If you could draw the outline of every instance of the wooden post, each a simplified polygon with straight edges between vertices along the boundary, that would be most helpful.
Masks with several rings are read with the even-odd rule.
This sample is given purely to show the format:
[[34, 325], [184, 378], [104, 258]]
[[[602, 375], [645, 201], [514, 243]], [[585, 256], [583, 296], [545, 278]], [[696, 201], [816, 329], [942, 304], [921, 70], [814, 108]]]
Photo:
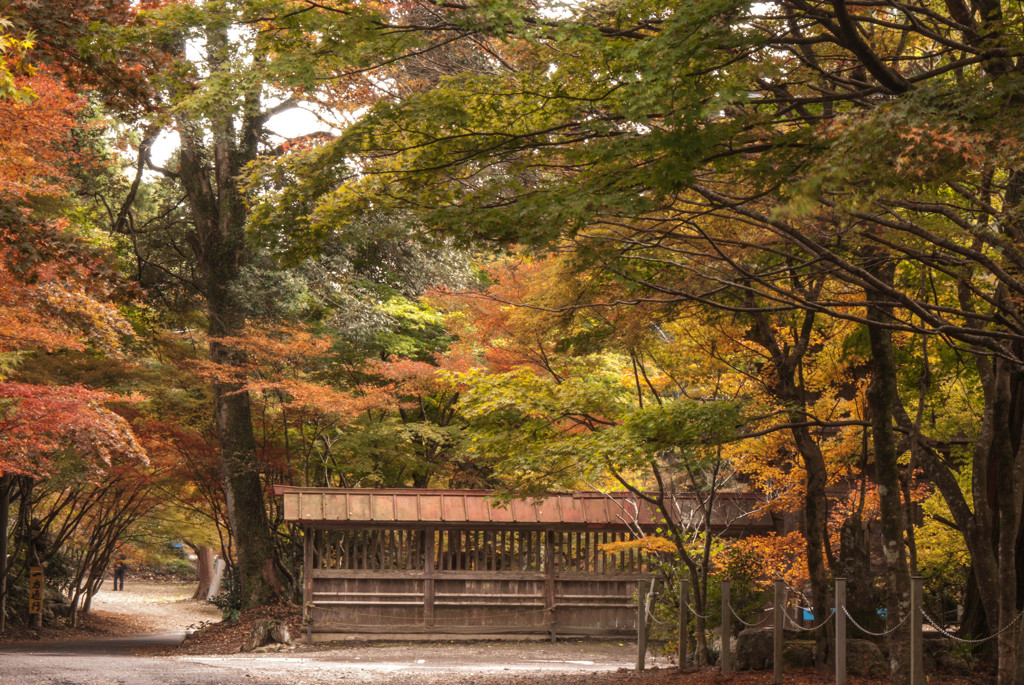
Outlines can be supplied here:
[[730, 592], [731, 581], [723, 580], [721, 586], [721, 673], [727, 674], [732, 672], [730, 643], [731, 629]]
[[545, 572], [545, 608], [547, 612], [550, 628], [551, 643], [555, 643], [557, 639], [556, 633], [555, 614], [555, 581], [554, 562], [555, 558], [554, 551], [554, 532], [548, 529], [545, 533], [545, 556], [544, 560]]
[[305, 621], [307, 644], [312, 646], [312, 609], [313, 587], [313, 544], [314, 530], [306, 526], [303, 537], [304, 542], [303, 553], [303, 609], [302, 614]]
[[679, 602], [679, 630], [678, 653], [678, 665], [681, 670], [687, 662], [688, 632], [688, 615], [687, 602], [689, 591], [689, 581], [686, 579], [680, 579]]
[[434, 579], [436, 550], [436, 532], [434, 528], [427, 528], [425, 532], [425, 549], [423, 566], [424, 580], [424, 625], [428, 627], [434, 625], [435, 583]]
[[911, 685], [924, 685], [923, 662], [923, 639], [922, 612], [923, 590], [923, 579], [919, 576], [911, 576], [911, 596], [910, 637], [911, 659]]
[[835, 669], [836, 685], [846, 685], [847, 673], [846, 612], [845, 614], [847, 582], [845, 578], [836, 578], [835, 583], [835, 617], [836, 621], [835, 632]]
[[42, 625], [42, 616], [45, 599], [45, 587], [44, 566], [31, 566], [29, 569], [29, 614], [32, 626], [39, 629]]
[[773, 585], [773, 657], [774, 685], [781, 685], [783, 677], [784, 628], [785, 595], [785, 583], [780, 579], [776, 579]]
[[645, 581], [637, 581], [637, 671], [643, 671], [647, 657], [647, 593], [645, 592], [647, 584]]

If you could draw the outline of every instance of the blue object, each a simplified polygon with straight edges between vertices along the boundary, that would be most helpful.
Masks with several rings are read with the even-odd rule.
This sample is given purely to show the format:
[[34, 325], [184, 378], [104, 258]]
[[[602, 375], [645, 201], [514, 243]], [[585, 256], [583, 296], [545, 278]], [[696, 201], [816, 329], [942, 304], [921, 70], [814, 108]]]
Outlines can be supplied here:
[[[809, 622], [814, 622], [813, 608], [810, 609], [801, 607], [800, 609], [801, 613], [801, 620]], [[834, 608], [830, 608], [829, 611], [830, 614], [834, 613]]]

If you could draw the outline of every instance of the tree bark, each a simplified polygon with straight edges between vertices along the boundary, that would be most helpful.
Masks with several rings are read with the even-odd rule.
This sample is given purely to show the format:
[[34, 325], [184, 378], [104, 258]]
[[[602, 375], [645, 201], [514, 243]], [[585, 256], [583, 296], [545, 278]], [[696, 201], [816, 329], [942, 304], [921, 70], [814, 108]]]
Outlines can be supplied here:
[[0, 635], [6, 630], [6, 610], [8, 565], [7, 567], [10, 494], [13, 484], [11, 474], [4, 474], [0, 480]]
[[[764, 313], [754, 314], [755, 326], [748, 336], [769, 352], [777, 380], [770, 390], [777, 399], [790, 407], [787, 418], [794, 426], [791, 431], [795, 447], [802, 458], [806, 475], [804, 505], [805, 527], [805, 545], [812, 596], [816, 617], [826, 615], [827, 609], [832, 604], [828, 584], [828, 571], [825, 564], [825, 540], [827, 520], [827, 469], [822, 451], [807, 426], [801, 426], [807, 419], [807, 393], [798, 379], [797, 371], [809, 346], [815, 318], [814, 312], [805, 310], [797, 336], [788, 344], [781, 344], [770, 321]], [[831, 628], [815, 634], [815, 666], [820, 669], [825, 667]]]
[[[214, 417], [226, 494], [228, 515], [236, 548], [242, 610], [258, 606], [283, 593], [276, 569], [275, 544], [266, 513], [263, 488], [250, 407], [250, 399], [240, 367], [246, 363], [246, 355], [224, 339], [245, 334], [246, 316], [237, 286], [247, 255], [245, 228], [247, 209], [238, 179], [245, 165], [256, 158], [260, 118], [255, 112], [259, 99], [257, 91], [245, 93], [246, 112], [239, 123], [230, 109], [210, 116], [210, 131], [202, 130], [196, 122], [183, 113], [176, 117], [181, 140], [179, 177], [184, 188], [195, 230], [190, 240], [203, 276], [207, 306], [211, 360], [223, 370], [214, 384]], [[207, 59], [213, 69], [226, 58], [228, 39], [226, 26], [207, 30]], [[206, 134], [212, 135], [212, 155], [207, 154]]]
[[214, 572], [214, 559], [213, 548], [208, 546], [200, 546], [198, 549], [197, 570], [198, 580], [198, 586], [192, 598], [194, 600], [206, 600], [209, 594]]
[[[910, 610], [910, 584], [904, 537], [903, 511], [899, 476], [898, 453], [892, 422], [898, 397], [897, 374], [892, 352], [891, 332], [885, 327], [890, 321], [887, 304], [877, 293], [868, 291], [866, 295], [868, 302], [866, 317], [871, 322], [867, 325], [871, 351], [870, 361], [871, 377], [867, 395], [874, 446], [875, 477], [879, 495], [887, 596], [886, 628], [891, 631], [887, 639], [890, 657], [890, 681], [895, 685], [910, 683], [909, 643], [909, 621], [906, 628], [894, 630]], [[891, 277], [892, 266], [885, 268], [886, 276]]]

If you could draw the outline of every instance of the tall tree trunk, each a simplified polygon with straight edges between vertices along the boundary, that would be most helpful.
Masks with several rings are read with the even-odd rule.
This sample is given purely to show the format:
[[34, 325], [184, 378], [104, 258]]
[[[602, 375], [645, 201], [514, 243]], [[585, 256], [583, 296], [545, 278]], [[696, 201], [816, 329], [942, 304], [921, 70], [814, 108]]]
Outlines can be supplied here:
[[[806, 551], [810, 581], [815, 623], [819, 623], [826, 615], [832, 603], [829, 591], [828, 572], [825, 563], [825, 540], [827, 521], [827, 502], [826, 498], [827, 470], [822, 452], [806, 426], [792, 428], [795, 443], [803, 459], [806, 476], [806, 489], [804, 502]], [[831, 628], [815, 632], [815, 664], [818, 669], [826, 667], [827, 649]], [[801, 413], [789, 417], [794, 424], [806, 421], [806, 416]]]
[[0, 479], [0, 635], [6, 630], [7, 579], [8, 571], [7, 559], [8, 555], [8, 540], [10, 493], [13, 486], [13, 481], [10, 474], [4, 474]]
[[205, 601], [209, 595], [214, 573], [214, 557], [213, 548], [208, 546], [199, 546], [198, 551], [197, 566], [198, 586], [191, 599]]
[[[211, 360], [226, 372], [214, 383], [214, 417], [226, 494], [228, 515], [237, 551], [237, 565], [242, 609], [255, 607], [284, 592], [277, 574], [274, 541], [267, 516], [248, 393], [240, 369], [246, 362], [246, 355], [224, 339], [245, 334], [246, 314], [237, 286], [247, 255], [245, 224], [247, 216], [245, 200], [238, 181], [244, 166], [256, 158], [259, 126], [258, 92], [246, 93], [247, 111], [239, 122], [230, 110], [210, 116], [210, 131], [204, 131], [184, 113], [177, 117], [181, 145], [179, 178], [184, 187], [195, 229], [191, 242], [204, 278]], [[227, 28], [220, 26], [207, 31], [207, 58], [213, 70], [226, 59], [228, 41]], [[206, 153], [206, 133], [212, 134], [212, 157]]]
[[[753, 314], [755, 325], [747, 335], [769, 352], [777, 380], [770, 390], [777, 399], [789, 407], [787, 418], [793, 425], [791, 432], [795, 446], [803, 461], [806, 475], [804, 505], [805, 527], [805, 547], [811, 586], [812, 601], [816, 618], [826, 615], [831, 602], [825, 556], [825, 536], [827, 532], [827, 468], [820, 447], [805, 424], [807, 417], [807, 392], [798, 378], [798, 370], [809, 347], [815, 319], [814, 311], [805, 311], [796, 338], [784, 345], [779, 341], [774, 327], [764, 312]], [[828, 628], [815, 634], [815, 663], [817, 668], [825, 668], [828, 646], [832, 629]], [[820, 285], [812, 285], [809, 290], [816, 293]]]
[[[892, 422], [898, 397], [897, 374], [892, 352], [891, 331], [885, 327], [891, 320], [887, 303], [875, 292], [868, 292], [867, 323], [871, 352], [870, 364], [871, 378], [867, 394], [874, 446], [875, 477], [879, 495], [887, 596], [887, 629], [892, 631], [887, 638], [890, 657], [890, 680], [895, 685], [909, 682], [909, 621], [900, 630], [893, 630], [910, 612], [910, 593], [909, 572], [904, 541], [904, 528], [897, 448]], [[893, 269], [885, 266], [885, 276], [891, 278]]]
[[[1013, 424], [1013, 404], [1014, 386], [1020, 383], [1015, 363], [997, 357], [994, 361], [995, 387], [994, 415], [999, 418], [991, 447], [990, 461], [992, 477], [988, 488], [995, 493], [994, 506], [998, 575], [999, 609], [996, 629], [1009, 625], [1018, 614], [1016, 549], [1020, 523], [1020, 494], [1021, 470], [1019, 453], [1014, 447], [1011, 431]], [[1017, 630], [1006, 630], [997, 639], [999, 684], [1017, 683]]]

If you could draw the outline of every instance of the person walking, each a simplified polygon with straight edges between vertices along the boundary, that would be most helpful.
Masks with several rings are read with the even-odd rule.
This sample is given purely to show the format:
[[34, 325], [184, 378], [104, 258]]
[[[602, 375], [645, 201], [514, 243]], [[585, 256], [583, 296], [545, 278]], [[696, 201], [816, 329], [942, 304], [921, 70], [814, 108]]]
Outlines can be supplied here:
[[121, 555], [114, 567], [114, 589], [115, 591], [124, 589], [124, 581], [126, 569], [125, 555]]

